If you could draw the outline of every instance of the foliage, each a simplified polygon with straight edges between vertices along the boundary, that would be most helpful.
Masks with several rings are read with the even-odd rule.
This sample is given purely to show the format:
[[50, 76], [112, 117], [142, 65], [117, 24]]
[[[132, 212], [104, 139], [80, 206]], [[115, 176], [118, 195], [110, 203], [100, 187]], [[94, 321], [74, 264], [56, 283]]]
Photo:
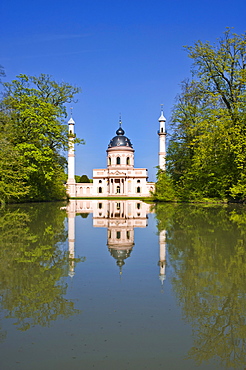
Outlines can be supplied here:
[[21, 161], [17, 149], [3, 137], [0, 132], [0, 204], [13, 200], [17, 201], [27, 195], [28, 190], [28, 186], [24, 183], [25, 170], [21, 164]]
[[80, 183], [90, 183], [90, 180], [87, 175], [82, 175], [79, 180]]
[[[12, 207], [0, 212], [0, 283], [1, 307], [7, 312], [6, 317], [16, 319], [15, 325], [21, 330], [27, 330], [33, 325], [37, 325], [47, 326], [60, 316], [67, 317], [78, 312], [74, 307], [74, 303], [64, 297], [67, 287], [64, 277], [68, 276], [71, 259], [67, 251], [63, 247], [67, 237], [67, 233], [64, 227], [64, 221], [65, 213], [60, 211], [60, 204], [56, 203], [39, 203], [28, 207], [24, 205]], [[77, 262], [73, 257], [72, 262]]]
[[246, 98], [246, 42], [245, 35], [236, 35], [227, 30], [217, 45], [199, 41], [192, 47], [186, 47], [190, 57], [193, 61], [193, 80], [187, 80], [182, 83], [182, 90], [173, 109], [172, 120], [174, 133], [169, 146], [167, 157], [167, 171], [171, 176], [180, 199], [184, 200], [201, 199], [205, 197], [211, 198], [245, 200], [246, 196], [246, 134], [245, 130], [246, 112], [245, 106]]
[[159, 169], [157, 175], [157, 181], [155, 185], [155, 191], [153, 195], [153, 196], [155, 200], [166, 201], [174, 201], [176, 198], [172, 179], [171, 179], [170, 175], [168, 175], [166, 171]]
[[158, 204], [156, 213], [159, 231], [165, 229], [167, 233], [167, 239], [168, 259], [172, 272], [171, 280], [178, 300], [182, 308], [184, 318], [194, 327], [194, 343], [189, 352], [189, 357], [194, 358], [198, 365], [211, 359], [219, 359], [223, 368], [242, 368], [245, 363], [246, 325], [245, 319], [246, 297], [245, 279], [246, 275], [246, 235], [245, 231], [246, 217], [245, 207], [239, 206], [207, 206], [168, 204], [169, 208], [162, 204]]
[[[15, 80], [10, 83], [3, 83], [5, 91], [4, 97], [1, 103], [1, 136], [5, 141], [6, 153], [6, 161], [11, 161], [13, 157], [18, 157], [18, 161], [19, 169], [22, 174], [19, 178], [23, 188], [23, 194], [17, 191], [20, 200], [48, 200], [61, 199], [65, 197], [65, 188], [63, 184], [66, 178], [65, 176], [66, 160], [62, 153], [68, 149], [68, 133], [67, 126], [63, 121], [66, 116], [65, 104], [71, 102], [75, 94], [79, 92], [79, 89], [66, 83], [59, 84], [52, 80], [50, 76], [42, 74], [38, 77], [21, 75]], [[11, 198], [16, 199], [15, 194], [11, 195], [11, 189], [6, 193], [10, 193], [10, 197], [6, 196], [4, 200], [7, 201]], [[75, 138], [74, 143], [79, 143], [82, 141]], [[9, 182], [5, 182], [6, 188], [10, 187]]]

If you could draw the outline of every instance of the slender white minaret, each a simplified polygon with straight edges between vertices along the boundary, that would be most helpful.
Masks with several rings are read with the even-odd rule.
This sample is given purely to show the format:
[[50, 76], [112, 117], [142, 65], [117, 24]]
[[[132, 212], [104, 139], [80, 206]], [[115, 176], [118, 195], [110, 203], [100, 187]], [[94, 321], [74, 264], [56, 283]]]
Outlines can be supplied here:
[[159, 278], [161, 282], [162, 286], [163, 285], [165, 278], [166, 257], [166, 231], [164, 230], [162, 230], [159, 235], [159, 239], [160, 255], [159, 265], [160, 269]]
[[165, 170], [165, 166], [166, 148], [166, 133], [165, 126], [166, 118], [164, 117], [163, 110], [163, 106], [161, 109], [161, 115], [159, 119], [160, 127], [159, 132], [158, 130], [159, 140], [159, 167], [161, 170]]
[[67, 190], [70, 197], [75, 197], [76, 195], [75, 182], [75, 159], [74, 140], [74, 129], [75, 123], [72, 117], [71, 117], [68, 122], [69, 132], [69, 140], [68, 159], [68, 171]]

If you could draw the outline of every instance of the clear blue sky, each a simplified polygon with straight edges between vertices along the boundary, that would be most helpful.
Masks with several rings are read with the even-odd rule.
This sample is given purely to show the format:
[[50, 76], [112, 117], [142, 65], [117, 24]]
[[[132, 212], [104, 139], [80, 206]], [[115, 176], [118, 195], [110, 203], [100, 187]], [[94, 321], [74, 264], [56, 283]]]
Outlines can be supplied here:
[[21, 73], [37, 76], [42, 73], [49, 74], [57, 81], [64, 81], [82, 87], [82, 92], [78, 97], [78, 103], [73, 105], [73, 117], [76, 122], [76, 131], [78, 136], [85, 139], [86, 145], [78, 147], [76, 153], [76, 174], [86, 174], [91, 177], [93, 168], [105, 168], [107, 145], [118, 127], [119, 112], [122, 116], [123, 128], [133, 144], [135, 151], [135, 166], [149, 168], [149, 180], [155, 180], [156, 166], [158, 162], [158, 120], [160, 112], [160, 104], [164, 103], [164, 113], [167, 119], [167, 128], [175, 98], [180, 90], [180, 82], [190, 76], [191, 61], [183, 49], [183, 45], [192, 45], [198, 40], [214, 42], [222, 35], [226, 27], [234, 27], [234, 31], [239, 34], [245, 33], [245, 24], [246, 4], [245, 0], [203, 0], [199, 1], [165, 0], [75, 0], [70, 2], [62, 0], [1, 0], [0, 10], [1, 14], [0, 32], [1, 36], [1, 47], [0, 64], [5, 68], [6, 76], [5, 81], [10, 81]]

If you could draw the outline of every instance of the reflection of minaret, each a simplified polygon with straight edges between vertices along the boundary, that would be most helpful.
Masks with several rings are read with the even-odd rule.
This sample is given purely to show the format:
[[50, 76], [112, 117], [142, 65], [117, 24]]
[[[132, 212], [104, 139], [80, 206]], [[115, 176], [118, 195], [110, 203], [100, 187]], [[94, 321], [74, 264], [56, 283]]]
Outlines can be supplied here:
[[162, 286], [163, 285], [165, 278], [166, 257], [166, 232], [167, 231], [163, 230], [159, 233], [159, 237], [160, 255], [160, 259], [158, 265], [159, 263], [160, 269], [159, 278], [161, 282]]
[[72, 277], [75, 275], [75, 264], [74, 260], [75, 256], [75, 214], [76, 216], [75, 210], [71, 209], [71, 204], [70, 206], [70, 210], [68, 214], [68, 234], [69, 254], [69, 276]]

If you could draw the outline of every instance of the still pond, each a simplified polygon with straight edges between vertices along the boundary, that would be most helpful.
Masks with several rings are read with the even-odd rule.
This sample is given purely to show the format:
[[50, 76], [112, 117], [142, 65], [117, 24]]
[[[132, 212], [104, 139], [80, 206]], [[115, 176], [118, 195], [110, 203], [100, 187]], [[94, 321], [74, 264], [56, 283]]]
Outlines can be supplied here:
[[120, 370], [165, 369], [170, 370], [189, 369], [246, 369], [246, 206], [216, 206], [163, 204], [149, 205], [139, 200], [76, 200], [68, 205], [57, 203], [22, 205], [12, 205], [0, 211], [0, 308], [0, 370], [48, 370], [115, 369]]

